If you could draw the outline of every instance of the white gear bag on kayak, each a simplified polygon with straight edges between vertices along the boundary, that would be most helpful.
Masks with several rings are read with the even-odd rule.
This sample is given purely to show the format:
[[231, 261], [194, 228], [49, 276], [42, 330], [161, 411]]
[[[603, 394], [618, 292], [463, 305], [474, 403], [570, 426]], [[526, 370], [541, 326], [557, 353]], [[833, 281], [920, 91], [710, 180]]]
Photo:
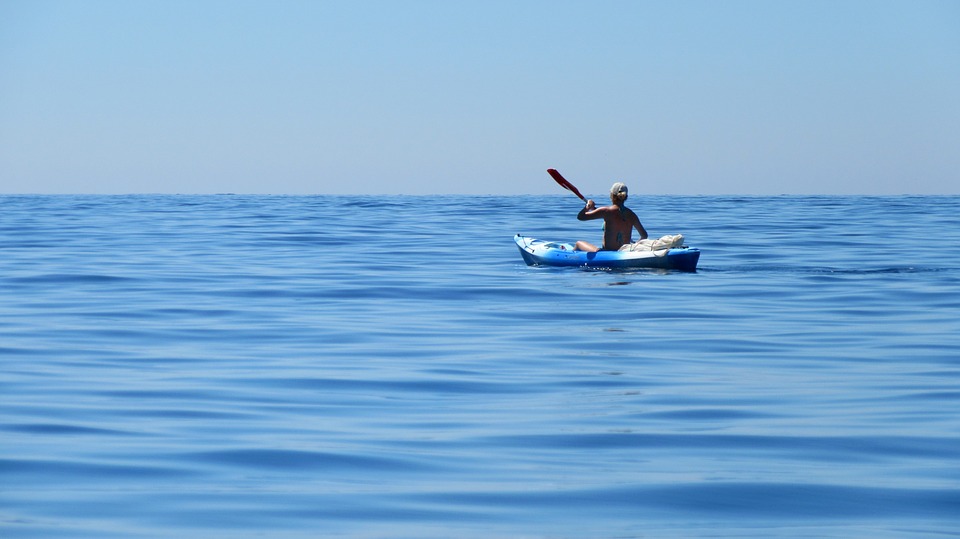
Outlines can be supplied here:
[[642, 239], [632, 243], [624, 245], [618, 250], [631, 252], [638, 251], [658, 251], [667, 249], [678, 248], [682, 246], [684, 241], [684, 236], [679, 234], [665, 235], [657, 239]]

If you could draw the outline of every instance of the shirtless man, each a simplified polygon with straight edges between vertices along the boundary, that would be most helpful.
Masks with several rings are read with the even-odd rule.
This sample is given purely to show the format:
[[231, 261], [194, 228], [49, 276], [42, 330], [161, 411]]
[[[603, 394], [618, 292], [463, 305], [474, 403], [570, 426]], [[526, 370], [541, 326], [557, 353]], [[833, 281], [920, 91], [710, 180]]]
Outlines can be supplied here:
[[601, 250], [617, 251], [624, 245], [632, 243], [632, 231], [635, 227], [640, 235], [640, 239], [645, 239], [649, 236], [635, 213], [624, 205], [628, 195], [628, 189], [623, 183], [617, 182], [612, 187], [610, 191], [610, 197], [612, 205], [597, 208], [593, 200], [588, 200], [585, 206], [577, 216], [578, 220], [584, 221], [602, 218], [604, 222], [604, 232], [603, 243], [601, 249], [585, 241], [577, 241], [574, 249], [583, 251], [594, 252]]

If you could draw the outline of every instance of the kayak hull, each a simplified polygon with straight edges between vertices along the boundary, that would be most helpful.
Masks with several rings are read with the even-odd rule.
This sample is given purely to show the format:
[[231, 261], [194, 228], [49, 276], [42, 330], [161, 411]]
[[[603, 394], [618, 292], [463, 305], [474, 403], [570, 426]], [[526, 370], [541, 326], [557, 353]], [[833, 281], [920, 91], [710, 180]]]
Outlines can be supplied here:
[[631, 252], [609, 251], [588, 252], [574, 250], [573, 243], [553, 242], [518, 235], [514, 239], [526, 264], [533, 266], [579, 267], [629, 269], [634, 268], [644, 268], [667, 269], [692, 272], [696, 270], [700, 254], [699, 249], [686, 247], [653, 251], [635, 251]]

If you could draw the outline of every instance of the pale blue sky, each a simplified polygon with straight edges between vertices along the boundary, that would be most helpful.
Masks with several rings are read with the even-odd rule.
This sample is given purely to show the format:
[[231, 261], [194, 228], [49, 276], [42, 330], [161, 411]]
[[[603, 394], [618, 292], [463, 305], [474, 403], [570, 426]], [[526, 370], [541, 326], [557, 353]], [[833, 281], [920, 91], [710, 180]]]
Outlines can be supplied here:
[[603, 193], [616, 178], [627, 182], [634, 194], [960, 194], [960, 1], [910, 1], [432, 1], [96, 1], [0, 0], [0, 193], [219, 193], [484, 194], [559, 193], [544, 169], [555, 166], [585, 193]]

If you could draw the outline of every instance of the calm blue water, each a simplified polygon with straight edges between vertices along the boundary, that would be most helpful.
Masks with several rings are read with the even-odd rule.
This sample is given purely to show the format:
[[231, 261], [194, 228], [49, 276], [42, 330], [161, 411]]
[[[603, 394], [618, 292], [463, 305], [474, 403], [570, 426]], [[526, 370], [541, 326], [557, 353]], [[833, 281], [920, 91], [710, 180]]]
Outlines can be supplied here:
[[567, 194], [547, 197], [0, 196], [0, 537], [25, 537], [957, 537], [960, 529], [960, 197], [648, 197], [632, 204], [652, 236], [681, 232], [703, 252], [698, 273], [528, 268], [511, 240], [515, 232], [547, 239], [600, 241], [599, 227], [574, 219], [581, 203]]

